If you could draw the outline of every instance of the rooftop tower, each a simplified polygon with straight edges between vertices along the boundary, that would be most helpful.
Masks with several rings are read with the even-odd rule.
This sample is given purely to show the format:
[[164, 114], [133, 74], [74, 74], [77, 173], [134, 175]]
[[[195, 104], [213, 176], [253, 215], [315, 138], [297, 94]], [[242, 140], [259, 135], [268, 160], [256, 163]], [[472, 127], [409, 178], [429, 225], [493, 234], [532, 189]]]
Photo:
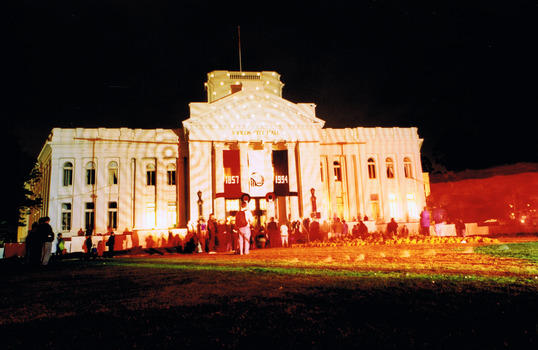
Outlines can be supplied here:
[[264, 91], [265, 93], [282, 97], [282, 92], [284, 85], [280, 80], [280, 76], [278, 73], [265, 71], [259, 72], [223, 71], [219, 70], [208, 73], [208, 78], [205, 84], [205, 88], [207, 92], [207, 101], [210, 103], [239, 91], [246, 90]]

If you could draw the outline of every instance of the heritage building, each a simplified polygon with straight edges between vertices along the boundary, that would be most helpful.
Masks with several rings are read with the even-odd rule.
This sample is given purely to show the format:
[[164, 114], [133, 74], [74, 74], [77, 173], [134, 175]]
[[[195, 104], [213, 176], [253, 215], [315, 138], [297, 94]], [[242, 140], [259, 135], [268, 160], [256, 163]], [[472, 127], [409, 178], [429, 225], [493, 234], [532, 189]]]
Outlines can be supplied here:
[[310, 103], [293, 103], [282, 98], [283, 85], [277, 72], [243, 72], [213, 71], [206, 82], [207, 102], [190, 104], [190, 118], [184, 121], [182, 128], [171, 130], [55, 128], [37, 158], [43, 173], [42, 192], [44, 207], [39, 216], [50, 215], [52, 228], [69, 238], [89, 228], [105, 233], [108, 228], [120, 231], [167, 230], [171, 228], [184, 228], [201, 217], [206, 219], [213, 212], [218, 220], [234, 216], [242, 197], [250, 200], [250, 207], [258, 223], [262, 224], [272, 216], [280, 222], [310, 217], [327, 222], [336, 217], [352, 222], [367, 216], [372, 222], [385, 223], [394, 217], [398, 222], [415, 223], [425, 203], [425, 193], [428, 184], [423, 179], [420, 156], [421, 141], [415, 128], [354, 128], [336, 129], [324, 128], [324, 121], [316, 117], [315, 105]]

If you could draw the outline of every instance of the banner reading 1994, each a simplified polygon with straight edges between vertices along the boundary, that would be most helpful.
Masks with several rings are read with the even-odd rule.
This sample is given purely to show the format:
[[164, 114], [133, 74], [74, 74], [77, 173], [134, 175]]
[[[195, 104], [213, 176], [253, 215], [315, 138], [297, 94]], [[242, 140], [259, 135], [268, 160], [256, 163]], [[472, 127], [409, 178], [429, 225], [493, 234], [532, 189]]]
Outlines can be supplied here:
[[227, 198], [238, 198], [242, 195], [241, 186], [241, 178], [240, 174], [241, 170], [240, 165], [240, 150], [223, 150], [224, 183], [224, 196]]
[[277, 197], [282, 196], [289, 196], [289, 185], [288, 162], [288, 150], [274, 150], [272, 154], [273, 156], [274, 182], [274, 192]]

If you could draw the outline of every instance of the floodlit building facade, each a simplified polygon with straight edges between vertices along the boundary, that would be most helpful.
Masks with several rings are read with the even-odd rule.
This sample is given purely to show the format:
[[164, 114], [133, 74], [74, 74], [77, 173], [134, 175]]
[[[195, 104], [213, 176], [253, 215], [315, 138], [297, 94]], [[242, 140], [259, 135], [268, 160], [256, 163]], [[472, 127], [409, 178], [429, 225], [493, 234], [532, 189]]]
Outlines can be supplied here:
[[206, 81], [207, 101], [190, 103], [190, 117], [177, 129], [64, 129], [53, 129], [38, 158], [43, 176], [42, 186], [43, 210], [35, 216], [49, 216], [54, 230], [69, 238], [91, 227], [96, 232], [105, 232], [109, 229], [121, 231], [167, 230], [171, 228], [184, 228], [201, 217], [207, 219], [210, 213], [223, 220], [234, 216], [242, 199], [247, 199], [258, 224], [264, 224], [271, 216], [282, 222], [309, 217], [328, 222], [336, 217], [349, 221], [355, 221], [366, 216], [375, 223], [385, 223], [394, 217], [398, 222], [416, 223], [425, 202], [425, 190], [428, 184], [424, 181], [420, 157], [421, 140], [416, 128], [352, 128], [338, 129], [324, 128], [325, 121], [316, 117], [315, 105], [311, 103], [293, 103], [282, 98], [283, 85], [277, 72], [246, 72], [212, 71]]

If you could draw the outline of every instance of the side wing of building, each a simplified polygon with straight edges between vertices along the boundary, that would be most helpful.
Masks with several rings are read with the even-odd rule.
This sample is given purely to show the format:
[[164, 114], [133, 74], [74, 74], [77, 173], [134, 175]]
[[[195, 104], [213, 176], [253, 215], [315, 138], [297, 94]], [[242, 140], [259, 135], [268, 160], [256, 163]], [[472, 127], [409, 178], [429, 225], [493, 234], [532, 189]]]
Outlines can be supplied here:
[[41, 216], [48, 215], [51, 219], [51, 224], [55, 232], [60, 232], [67, 236], [73, 236], [90, 229], [95, 233], [105, 233], [109, 230], [129, 231], [141, 228], [161, 228], [176, 227], [185, 221], [185, 210], [180, 208], [180, 201], [184, 202], [182, 185], [183, 159], [179, 153], [182, 131], [157, 129], [148, 130], [123, 128], [119, 129], [86, 129], [82, 128], [72, 129], [54, 128], [38, 158], [43, 174], [43, 209]]

